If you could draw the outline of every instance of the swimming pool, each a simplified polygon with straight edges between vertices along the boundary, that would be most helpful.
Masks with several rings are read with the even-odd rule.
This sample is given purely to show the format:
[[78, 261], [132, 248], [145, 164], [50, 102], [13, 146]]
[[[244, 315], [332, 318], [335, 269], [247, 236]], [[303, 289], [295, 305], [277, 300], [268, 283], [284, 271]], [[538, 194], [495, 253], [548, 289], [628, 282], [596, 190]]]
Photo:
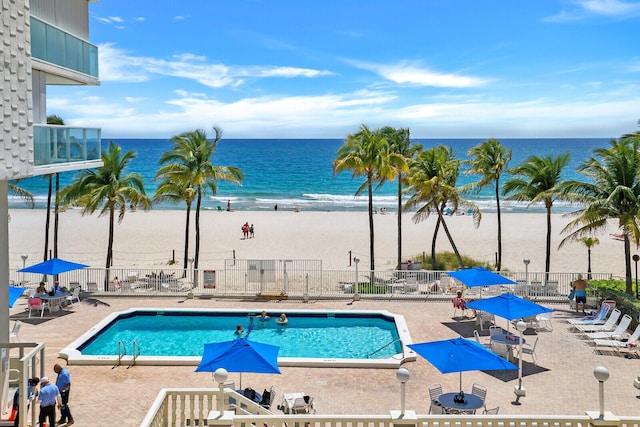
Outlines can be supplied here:
[[238, 337], [235, 333], [237, 324], [242, 324], [244, 331], [242, 336], [255, 341], [280, 346], [278, 361], [280, 366], [382, 367], [395, 368], [407, 361], [415, 360], [415, 354], [405, 345], [413, 343], [403, 316], [384, 311], [359, 311], [293, 310], [286, 311], [289, 321], [285, 327], [275, 323], [281, 312], [269, 312], [270, 319], [263, 321], [256, 316], [259, 312], [243, 309], [134, 309], [112, 313], [60, 352], [60, 357], [66, 358], [69, 364], [109, 365], [118, 363], [120, 350], [123, 365], [132, 363], [133, 342], [138, 349], [135, 363], [141, 365], [197, 365], [200, 361], [205, 343], [228, 341]]

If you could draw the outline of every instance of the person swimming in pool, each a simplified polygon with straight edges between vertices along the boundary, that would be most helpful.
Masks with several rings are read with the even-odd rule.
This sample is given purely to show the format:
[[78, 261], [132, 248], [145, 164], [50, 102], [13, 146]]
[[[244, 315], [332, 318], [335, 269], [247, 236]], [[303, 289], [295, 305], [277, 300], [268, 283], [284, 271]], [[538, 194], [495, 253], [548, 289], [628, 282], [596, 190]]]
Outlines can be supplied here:
[[266, 310], [263, 310], [260, 315], [256, 316], [258, 317], [260, 321], [266, 321], [270, 319], [270, 316], [267, 314]]
[[283, 326], [287, 324], [288, 323], [288, 319], [285, 313], [282, 313], [278, 319], [276, 321], [279, 325]]
[[234, 333], [236, 335], [241, 335], [245, 332], [244, 331], [242, 324], [238, 324]]

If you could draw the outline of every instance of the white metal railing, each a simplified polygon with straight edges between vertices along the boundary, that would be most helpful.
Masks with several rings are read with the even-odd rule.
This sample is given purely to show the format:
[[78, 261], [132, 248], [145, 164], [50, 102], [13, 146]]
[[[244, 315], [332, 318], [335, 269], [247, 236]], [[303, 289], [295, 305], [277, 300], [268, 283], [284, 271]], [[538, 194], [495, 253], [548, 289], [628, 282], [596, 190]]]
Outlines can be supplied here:
[[[192, 294], [196, 296], [234, 297], [260, 296], [271, 297], [285, 296], [295, 298], [352, 298], [357, 292], [361, 298], [382, 299], [448, 299], [461, 285], [448, 276], [445, 271], [416, 270], [357, 270], [353, 269], [337, 270], [323, 270], [320, 262], [305, 260], [231, 260], [223, 270], [170, 268], [89, 268], [69, 272], [59, 275], [60, 284], [70, 289], [80, 286], [83, 291], [120, 295], [153, 295]], [[515, 285], [467, 289], [464, 294], [477, 296], [508, 292], [529, 298], [552, 302], [565, 300], [573, 281], [578, 273], [504, 272], [503, 275], [515, 281]], [[18, 273], [15, 269], [10, 271], [10, 279], [16, 284], [34, 289], [43, 276], [31, 273]], [[591, 280], [608, 280], [614, 277], [609, 273], [591, 273]], [[113, 284], [116, 277], [120, 283], [119, 289]]]
[[[415, 414], [415, 418], [395, 418], [393, 414], [382, 415], [299, 414], [295, 415], [274, 414], [231, 390], [223, 389], [224, 404], [219, 406], [220, 390], [216, 389], [162, 389], [139, 427], [181, 427], [187, 425], [204, 425], [214, 421], [217, 426], [231, 427], [254, 426], [285, 427], [295, 426], [318, 427], [390, 427], [399, 425], [421, 427], [493, 427], [497, 426], [512, 427], [586, 427], [594, 424], [591, 416], [567, 415], [433, 415]], [[640, 417], [618, 417], [606, 422], [606, 426], [640, 427]], [[209, 421], [210, 411], [221, 411], [222, 407], [229, 412], [224, 412], [224, 417]], [[237, 400], [236, 405], [229, 405], [229, 396]], [[244, 407], [242, 411], [237, 410], [239, 403]]]

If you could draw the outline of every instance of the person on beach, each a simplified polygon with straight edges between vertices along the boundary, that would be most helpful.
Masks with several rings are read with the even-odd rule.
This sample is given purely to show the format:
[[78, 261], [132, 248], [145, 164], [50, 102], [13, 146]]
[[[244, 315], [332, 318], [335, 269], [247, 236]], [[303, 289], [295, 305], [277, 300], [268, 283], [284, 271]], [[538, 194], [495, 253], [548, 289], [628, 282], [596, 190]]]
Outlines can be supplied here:
[[251, 224], [249, 229], [250, 237], [250, 238], [254, 238], [254, 226], [255, 225]]
[[248, 239], [249, 237], [249, 225], [247, 221], [241, 228], [243, 233], [243, 239]]
[[53, 370], [57, 374], [56, 383], [56, 387], [58, 388], [61, 398], [61, 417], [57, 424], [66, 424], [68, 426], [74, 424], [74, 420], [71, 414], [68, 402], [70, 393], [71, 381], [69, 372], [66, 368], [62, 368], [60, 364], [55, 364]]
[[48, 427], [56, 427], [56, 406], [61, 408], [62, 404], [61, 396], [57, 386], [50, 383], [48, 377], [45, 376], [40, 379], [40, 391], [38, 397], [40, 403], [39, 424], [43, 427], [48, 417]]
[[586, 301], [586, 292], [587, 282], [583, 278], [581, 274], [577, 274], [577, 279], [573, 282], [573, 286], [575, 291], [576, 313], [579, 311], [579, 306], [582, 302], [582, 313], [585, 313]]
[[235, 330], [234, 334], [237, 335], [241, 335], [245, 332], [244, 331], [242, 324], [237, 324], [236, 330]]
[[229, 199], [228, 198], [227, 205], [227, 211], [231, 211], [231, 204]]
[[278, 206], [276, 203], [274, 206], [274, 211], [277, 211], [278, 210]]
[[278, 324], [279, 325], [283, 326], [287, 324], [288, 323], [288, 319], [285, 313], [282, 313], [278, 319], [276, 321]]

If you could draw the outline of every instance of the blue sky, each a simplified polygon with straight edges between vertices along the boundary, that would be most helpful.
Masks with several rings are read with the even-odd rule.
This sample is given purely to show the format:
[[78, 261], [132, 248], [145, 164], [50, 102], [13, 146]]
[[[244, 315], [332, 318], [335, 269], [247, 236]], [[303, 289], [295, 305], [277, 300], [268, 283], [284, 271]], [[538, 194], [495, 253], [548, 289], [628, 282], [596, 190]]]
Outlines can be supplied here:
[[543, 0], [516, 1], [493, 0], [417, 1], [291, 0], [103, 0], [89, 5], [91, 41], [99, 46], [101, 87], [49, 87], [48, 114], [60, 114], [70, 125], [102, 127], [104, 138], [167, 138], [185, 131], [220, 127], [225, 138], [342, 138], [366, 124], [373, 128], [387, 125], [410, 128], [415, 138], [615, 137], [638, 129], [640, 114], [640, 1], [606, 0]]

